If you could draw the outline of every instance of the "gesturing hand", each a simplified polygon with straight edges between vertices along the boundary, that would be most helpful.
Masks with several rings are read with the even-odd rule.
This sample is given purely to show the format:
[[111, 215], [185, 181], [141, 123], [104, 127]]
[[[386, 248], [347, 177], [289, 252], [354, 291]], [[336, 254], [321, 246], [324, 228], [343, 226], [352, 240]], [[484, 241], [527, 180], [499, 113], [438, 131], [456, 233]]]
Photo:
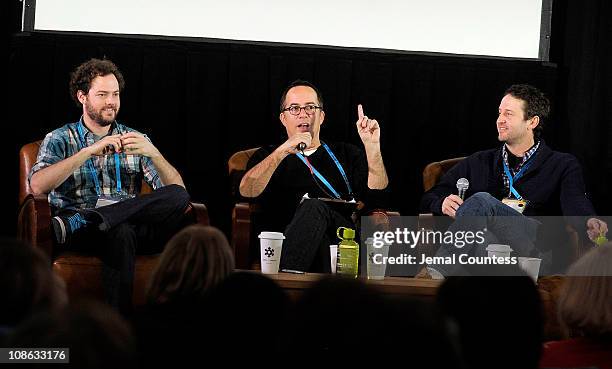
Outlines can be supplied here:
[[121, 135], [117, 134], [108, 136], [107, 136], [94, 143], [94, 144], [85, 148], [89, 153], [91, 155], [106, 155], [113, 152], [118, 152], [118, 153], [122, 151]]
[[123, 150], [126, 154], [137, 155], [141, 155], [152, 158], [156, 157], [161, 155], [157, 148], [143, 135], [136, 132], [129, 132], [122, 135], [121, 138], [121, 142], [123, 146]]
[[588, 236], [592, 241], [597, 243], [602, 241], [599, 241], [598, 238], [602, 237], [605, 243], [605, 236], [608, 232], [608, 228], [607, 223], [599, 219], [595, 218], [589, 218], [587, 222], [587, 232]]
[[358, 108], [358, 119], [356, 123], [358, 133], [365, 147], [366, 145], [373, 144], [380, 144], [380, 128], [378, 122], [374, 119], [370, 119], [364, 115], [363, 108], [360, 103], [357, 108]]

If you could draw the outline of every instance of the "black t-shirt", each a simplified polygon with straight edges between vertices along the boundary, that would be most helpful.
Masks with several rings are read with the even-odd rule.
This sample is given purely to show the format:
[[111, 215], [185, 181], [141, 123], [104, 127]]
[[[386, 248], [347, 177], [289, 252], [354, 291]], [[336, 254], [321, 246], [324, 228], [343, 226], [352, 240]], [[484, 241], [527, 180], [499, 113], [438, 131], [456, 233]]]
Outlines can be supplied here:
[[[262, 194], [256, 198], [250, 200], [260, 204], [266, 216], [262, 223], [271, 231], [282, 231], [291, 220], [304, 194], [308, 192], [309, 198], [330, 197], [317, 184], [331, 194], [328, 188], [311, 174], [308, 166], [295, 155], [289, 155], [279, 165]], [[363, 150], [354, 145], [345, 143], [331, 143], [327, 145], [343, 167], [352, 190], [354, 199], [363, 201], [367, 208], [377, 208], [386, 206], [387, 190], [372, 190], [367, 187], [368, 171], [366, 156]], [[316, 151], [307, 157], [312, 167], [319, 171], [337, 192], [345, 199], [350, 198], [349, 191], [340, 171], [326, 149], [321, 144]], [[247, 171], [263, 160], [275, 150], [278, 146], [266, 146], [256, 151], [247, 164]]]

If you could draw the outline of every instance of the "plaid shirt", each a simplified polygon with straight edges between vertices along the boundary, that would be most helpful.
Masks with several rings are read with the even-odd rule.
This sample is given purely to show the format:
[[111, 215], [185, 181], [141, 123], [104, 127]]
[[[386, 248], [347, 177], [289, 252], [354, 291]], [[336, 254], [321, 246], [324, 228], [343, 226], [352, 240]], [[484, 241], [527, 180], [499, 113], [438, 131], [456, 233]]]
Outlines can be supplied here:
[[[40, 147], [36, 162], [29, 174], [29, 181], [33, 174], [42, 169], [57, 163], [77, 153], [81, 147], [81, 141], [79, 137], [78, 126], [81, 125], [85, 143], [88, 147], [104, 137], [95, 136], [86, 126], [80, 122], [70, 123], [47, 134]], [[87, 161], [82, 166], [77, 169], [60, 185], [49, 193], [49, 202], [53, 211], [66, 208], [94, 208], [98, 199], [95, 183]], [[122, 187], [121, 195], [133, 196], [139, 193], [143, 177], [153, 189], [161, 188], [162, 184], [157, 171], [150, 158], [139, 155], [129, 155], [121, 152], [118, 156], [120, 163], [120, 176]], [[100, 156], [92, 156], [88, 161], [91, 161], [100, 185], [101, 196], [114, 197], [118, 196], [116, 179], [115, 154]], [[132, 132], [138, 132], [115, 121], [109, 131], [108, 135]]]
[[[516, 168], [512, 168], [509, 164], [508, 155], [508, 151], [505, 143], [502, 147], [502, 157], [505, 164], [508, 168], [513, 178], [517, 174], [528, 160], [535, 154], [538, 149], [540, 145], [540, 141], [539, 141], [523, 155], [523, 159], [520, 164]], [[508, 192], [508, 197], [510, 198], [514, 197], [510, 190], [509, 180], [505, 172], [502, 172], [503, 179], [505, 188]]]

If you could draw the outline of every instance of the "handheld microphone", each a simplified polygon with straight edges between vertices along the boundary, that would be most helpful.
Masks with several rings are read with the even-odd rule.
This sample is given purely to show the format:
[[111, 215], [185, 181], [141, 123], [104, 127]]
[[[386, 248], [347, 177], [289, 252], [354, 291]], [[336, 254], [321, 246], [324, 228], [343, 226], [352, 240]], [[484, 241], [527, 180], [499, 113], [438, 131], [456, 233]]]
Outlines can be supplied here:
[[300, 151], [304, 151], [306, 148], [306, 144], [304, 142], [300, 142], [296, 147], [297, 150]]
[[456, 186], [458, 190], [458, 195], [463, 201], [466, 192], [469, 187], [469, 181], [465, 178], [461, 178], [457, 180], [456, 185]]

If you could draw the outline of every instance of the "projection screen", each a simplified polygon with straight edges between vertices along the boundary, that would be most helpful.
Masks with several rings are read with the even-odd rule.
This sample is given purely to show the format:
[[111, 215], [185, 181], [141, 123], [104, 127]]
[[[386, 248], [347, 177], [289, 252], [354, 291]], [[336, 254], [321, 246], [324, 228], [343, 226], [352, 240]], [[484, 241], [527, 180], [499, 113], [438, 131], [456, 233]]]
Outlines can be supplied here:
[[262, 1], [236, 0], [213, 1], [209, 0], [106, 0], [102, 2], [67, 0], [24, 0], [24, 31], [70, 31], [118, 34], [171, 36], [244, 41], [258, 41], [275, 43], [426, 52], [536, 59], [547, 60], [552, 0], [379, 0], [313, 0], [303, 3], [276, 0]]

